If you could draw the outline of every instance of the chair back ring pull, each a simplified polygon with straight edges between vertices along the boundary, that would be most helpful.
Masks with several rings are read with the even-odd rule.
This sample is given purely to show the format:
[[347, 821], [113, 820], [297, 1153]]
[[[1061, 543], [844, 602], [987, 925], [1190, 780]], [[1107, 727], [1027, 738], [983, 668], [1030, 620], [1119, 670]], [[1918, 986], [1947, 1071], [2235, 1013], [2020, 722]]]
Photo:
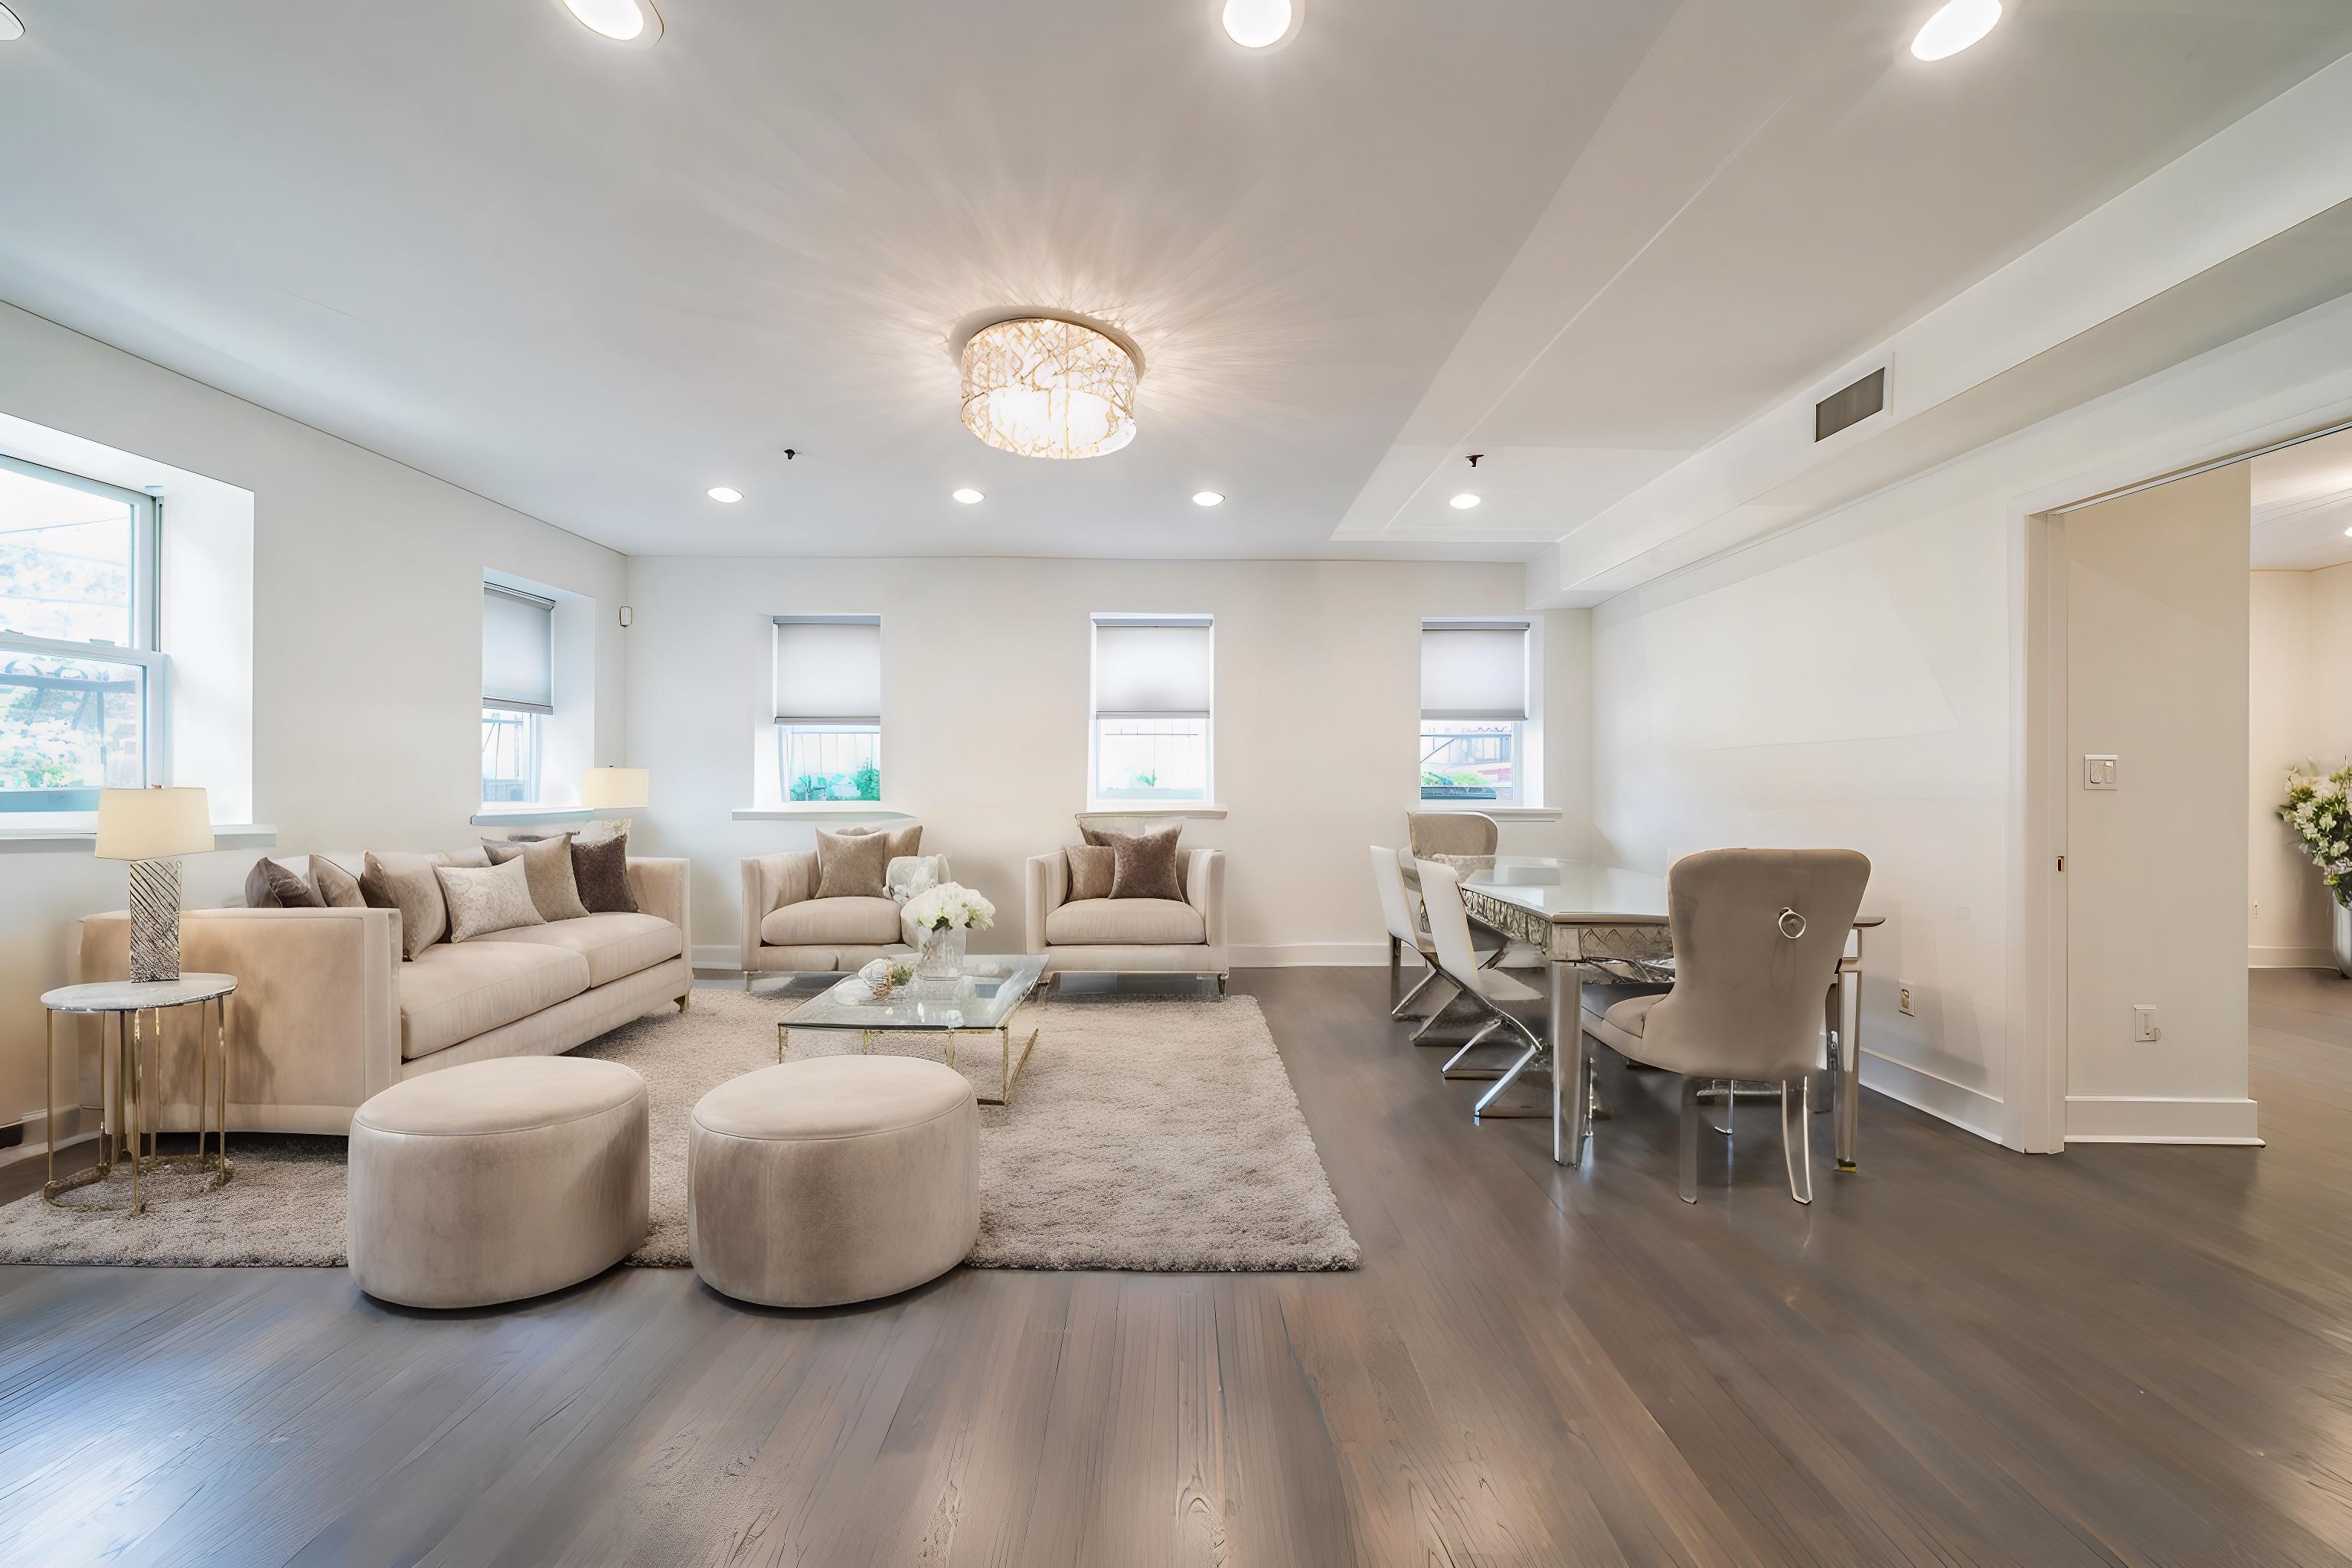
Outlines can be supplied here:
[[1781, 934], [1791, 941], [1801, 938], [1807, 930], [1805, 917], [1792, 908], [1784, 907], [1779, 917], [1777, 923]]

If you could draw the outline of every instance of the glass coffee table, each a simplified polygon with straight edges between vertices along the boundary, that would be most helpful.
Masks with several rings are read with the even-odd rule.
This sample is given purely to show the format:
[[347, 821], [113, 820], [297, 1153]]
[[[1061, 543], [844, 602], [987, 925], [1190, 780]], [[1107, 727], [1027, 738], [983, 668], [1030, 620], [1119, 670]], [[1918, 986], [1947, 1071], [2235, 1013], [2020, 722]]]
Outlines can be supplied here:
[[777, 1022], [778, 1062], [784, 1061], [791, 1029], [810, 1029], [858, 1033], [861, 1051], [871, 1053], [877, 1037], [943, 1035], [947, 1065], [955, 1066], [956, 1039], [965, 1034], [996, 1034], [1002, 1048], [1000, 1097], [977, 1096], [981, 1105], [1010, 1105], [1014, 1085], [1037, 1039], [1034, 1027], [1017, 1058], [1012, 1050], [1013, 1016], [1038, 983], [1046, 961], [1038, 955], [968, 960], [966, 973], [957, 982], [916, 982], [883, 998], [874, 997], [864, 981], [853, 973]]

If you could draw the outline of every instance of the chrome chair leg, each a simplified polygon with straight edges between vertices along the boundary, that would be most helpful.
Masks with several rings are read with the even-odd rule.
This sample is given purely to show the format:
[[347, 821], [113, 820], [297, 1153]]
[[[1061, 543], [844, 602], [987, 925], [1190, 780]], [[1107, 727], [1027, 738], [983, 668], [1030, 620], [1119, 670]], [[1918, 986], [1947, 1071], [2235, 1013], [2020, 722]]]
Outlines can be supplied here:
[[1801, 1205], [1811, 1203], [1810, 1135], [1811, 1083], [1809, 1075], [1784, 1082], [1781, 1101], [1781, 1131], [1785, 1163], [1788, 1170], [1791, 1196]]
[[1479, 1027], [1441, 1068], [1441, 1077], [1448, 1079], [1490, 1079], [1499, 1075], [1495, 1071], [1479, 1068], [1461, 1069], [1459, 1064], [1501, 1026], [1496, 1020], [1489, 1019]]
[[1474, 1122], [1491, 1116], [1496, 1118], [1549, 1116], [1549, 1105], [1538, 1110], [1497, 1112], [1492, 1109], [1495, 1101], [1514, 1085], [1524, 1069], [1545, 1053], [1539, 1043], [1531, 1043], [1475, 1102], [1473, 1114]]
[[1432, 967], [1420, 982], [1391, 1007], [1391, 1016], [1393, 1020], [1407, 1016], [1412, 1006], [1428, 988], [1442, 978], [1438, 971]]
[[1703, 1079], [1686, 1076], [1683, 1080], [1681, 1093], [1681, 1119], [1678, 1156], [1678, 1194], [1685, 1203], [1696, 1204], [1696, 1187], [1698, 1132], [1700, 1119], [1699, 1098]]
[[1444, 1004], [1433, 1011], [1409, 1037], [1411, 1043], [1417, 1045], [1422, 1043], [1423, 1037], [1453, 1011], [1456, 1005], [1465, 1000], [1467, 994], [1457, 990], [1457, 994]]
[[1732, 1136], [1735, 1131], [1738, 1088], [1736, 1080], [1711, 1080], [1720, 1086], [1724, 1108], [1721, 1122], [1709, 1121], [1715, 1131], [1726, 1136]]

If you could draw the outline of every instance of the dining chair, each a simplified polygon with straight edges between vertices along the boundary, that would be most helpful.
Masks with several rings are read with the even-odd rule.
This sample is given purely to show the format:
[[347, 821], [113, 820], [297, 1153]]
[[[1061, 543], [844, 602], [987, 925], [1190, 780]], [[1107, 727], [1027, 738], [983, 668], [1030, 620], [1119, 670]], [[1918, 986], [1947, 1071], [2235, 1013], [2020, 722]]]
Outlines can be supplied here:
[[1584, 1030], [1631, 1060], [1682, 1075], [1678, 1192], [1685, 1202], [1696, 1203], [1700, 1094], [1714, 1080], [1777, 1083], [1780, 1089], [1784, 1160], [1794, 1201], [1811, 1203], [1810, 1136], [1811, 1080], [1820, 1048], [1823, 989], [1834, 977], [1870, 874], [1870, 861], [1853, 850], [1718, 849], [1676, 860], [1668, 875], [1668, 916], [1675, 963], [1672, 990], [1582, 1012]]
[[1407, 812], [1408, 847], [1416, 859], [1442, 856], [1492, 856], [1498, 852], [1499, 826], [1496, 819], [1484, 814], [1455, 811]]
[[[1435, 952], [1428, 934], [1416, 920], [1395, 850], [1374, 845], [1370, 849], [1373, 874], [1387, 931], [1391, 1019], [1406, 1016], [1412, 1005], [1433, 984], [1444, 978], [1435, 963]], [[1397, 992], [1402, 982], [1402, 953], [1408, 945], [1418, 953], [1426, 968], [1424, 977], [1400, 999]]]
[[1513, 1005], [1541, 1005], [1543, 995], [1501, 970], [1484, 966], [1472, 942], [1467, 915], [1461, 897], [1458, 873], [1449, 866], [1425, 859], [1420, 863], [1421, 882], [1436, 969], [1486, 1018], [1440, 1070], [1448, 1078], [1485, 1077], [1486, 1072], [1463, 1066], [1470, 1052], [1499, 1029], [1515, 1036], [1521, 1051], [1474, 1105], [1474, 1119], [1550, 1115], [1549, 1110], [1496, 1110], [1493, 1106], [1529, 1066], [1549, 1054], [1543, 1035], [1512, 1012]]

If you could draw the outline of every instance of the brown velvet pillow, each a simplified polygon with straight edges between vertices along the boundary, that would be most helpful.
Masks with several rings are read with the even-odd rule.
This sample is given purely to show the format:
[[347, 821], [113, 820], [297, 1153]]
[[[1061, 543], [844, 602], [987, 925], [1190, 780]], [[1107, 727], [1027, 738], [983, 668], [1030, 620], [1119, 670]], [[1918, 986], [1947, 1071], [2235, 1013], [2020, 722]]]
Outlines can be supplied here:
[[880, 833], [834, 833], [819, 828], [816, 836], [820, 876], [814, 898], [850, 897], [887, 898], [887, 894], [885, 877], [890, 848], [890, 835]]
[[908, 822], [887, 826], [858, 825], [839, 829], [838, 837], [856, 837], [877, 836], [884, 838], [887, 845], [885, 859], [919, 855], [922, 828], [919, 823]]
[[325, 907], [320, 892], [306, 879], [277, 860], [266, 857], [257, 860], [246, 879], [244, 893], [247, 905], [253, 908], [289, 908]]
[[1115, 850], [1109, 846], [1081, 845], [1069, 847], [1066, 851], [1069, 873], [1068, 902], [1109, 898], [1114, 878]]
[[1160, 899], [1181, 901], [1184, 895], [1176, 872], [1181, 826], [1152, 834], [1113, 837], [1111, 845], [1114, 860], [1112, 884], [1109, 897], [1113, 899]]
[[445, 936], [447, 927], [446, 903], [435, 872], [436, 857], [420, 854], [379, 854], [369, 851], [364, 857], [360, 886], [369, 907], [394, 909], [401, 912], [403, 958], [408, 961]]
[[359, 908], [366, 906], [358, 879], [336, 863], [324, 858], [314, 855], [310, 858], [309, 865], [324, 903], [331, 908]]
[[[1138, 819], [1134, 818], [1104, 818], [1081, 816], [1076, 820], [1086, 843], [1090, 846], [1111, 847], [1121, 838], [1163, 833], [1181, 834], [1184, 825], [1184, 818]], [[1188, 898], [1188, 858], [1179, 850], [1175, 858], [1178, 899]]]
[[589, 913], [639, 912], [627, 879], [627, 838], [625, 833], [594, 838], [574, 837], [570, 843], [575, 887], [580, 901]]
[[578, 893], [571, 849], [572, 836], [567, 833], [549, 838], [528, 841], [484, 840], [482, 845], [494, 868], [519, 858], [523, 861], [534, 907], [544, 922], [581, 918], [589, 913]]

